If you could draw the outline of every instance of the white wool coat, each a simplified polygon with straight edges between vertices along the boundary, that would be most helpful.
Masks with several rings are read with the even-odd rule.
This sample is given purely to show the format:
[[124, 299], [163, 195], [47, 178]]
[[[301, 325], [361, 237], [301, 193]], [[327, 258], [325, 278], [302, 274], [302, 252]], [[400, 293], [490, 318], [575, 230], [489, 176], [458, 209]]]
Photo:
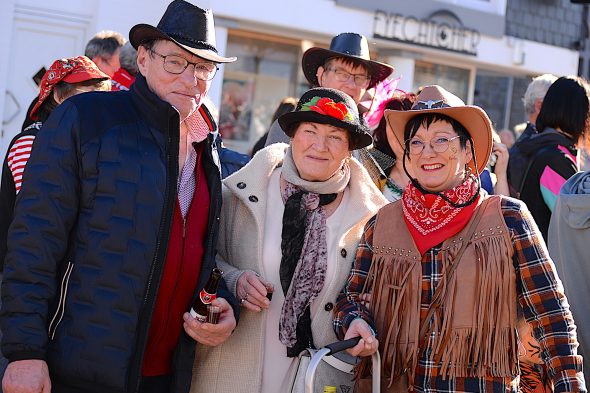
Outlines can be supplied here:
[[[258, 152], [246, 166], [225, 180], [223, 186], [223, 205], [221, 215], [219, 242], [217, 248], [220, 258], [230, 264], [221, 263], [228, 286], [235, 294], [237, 279], [244, 270], [262, 272], [262, 254], [268, 183], [273, 170], [282, 164], [288, 144], [273, 144]], [[194, 365], [191, 393], [255, 393], [261, 390], [265, 318], [263, 313], [254, 313], [242, 307], [239, 324], [233, 334], [224, 344], [213, 348], [198, 344]], [[349, 194], [348, 211], [344, 216], [338, 243], [327, 246], [340, 248], [334, 280], [324, 283], [329, 288], [316, 300], [321, 306], [311, 315], [313, 340], [317, 348], [338, 340], [332, 328], [333, 308], [337, 296], [343, 287], [351, 269], [357, 246], [365, 224], [381, 207], [388, 203], [359, 162], [353, 158], [350, 162], [351, 176], [348, 186]]]

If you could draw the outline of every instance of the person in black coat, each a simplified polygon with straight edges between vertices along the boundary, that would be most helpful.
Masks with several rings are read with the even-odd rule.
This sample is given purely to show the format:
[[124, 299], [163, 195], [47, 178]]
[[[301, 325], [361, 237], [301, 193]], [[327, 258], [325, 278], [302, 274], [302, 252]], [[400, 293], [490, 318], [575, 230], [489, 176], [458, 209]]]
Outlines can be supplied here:
[[[217, 346], [228, 338], [236, 325], [238, 305], [222, 281], [216, 297], [201, 293], [215, 262], [221, 200], [221, 186], [216, 124], [205, 106], [201, 105], [219, 64], [237, 60], [219, 55], [215, 49], [213, 14], [182, 0], [171, 2], [157, 27], [141, 23], [130, 30], [130, 42], [137, 48], [140, 73], [130, 91], [85, 93], [71, 98], [54, 110], [36, 139], [16, 203], [13, 222], [9, 230], [0, 319], [3, 334], [2, 351], [10, 362], [3, 380], [4, 392], [108, 392], [112, 393], [147, 392], [189, 392], [196, 345]], [[202, 323], [188, 313], [192, 301], [199, 297], [220, 307], [219, 324]]]

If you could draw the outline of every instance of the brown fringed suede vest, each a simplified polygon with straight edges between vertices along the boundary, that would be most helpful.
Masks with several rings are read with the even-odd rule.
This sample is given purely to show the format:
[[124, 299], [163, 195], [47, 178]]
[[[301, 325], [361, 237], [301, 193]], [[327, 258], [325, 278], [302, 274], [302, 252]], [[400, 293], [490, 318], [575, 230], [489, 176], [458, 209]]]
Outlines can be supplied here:
[[[422, 345], [433, 348], [432, 360], [440, 364], [439, 374], [449, 377], [482, 377], [488, 375], [506, 377], [517, 375], [517, 302], [515, 270], [512, 263], [513, 250], [510, 236], [501, 211], [500, 198], [491, 196], [491, 200], [477, 207], [485, 209], [482, 218], [471, 239], [464, 238], [469, 226], [443, 242], [441, 250], [443, 263], [442, 277], [437, 286], [444, 286], [442, 306], [435, 312], [430, 331], [436, 333], [434, 337], [421, 345], [419, 337], [422, 275], [421, 256], [415, 245], [403, 218], [401, 201], [390, 204], [380, 210], [376, 219], [373, 238], [373, 260], [364, 291], [372, 294], [371, 307], [375, 319], [382, 358], [382, 375], [390, 384], [406, 371], [411, 385]], [[453, 275], [448, 278], [445, 272], [463, 244], [467, 239], [469, 243]]]

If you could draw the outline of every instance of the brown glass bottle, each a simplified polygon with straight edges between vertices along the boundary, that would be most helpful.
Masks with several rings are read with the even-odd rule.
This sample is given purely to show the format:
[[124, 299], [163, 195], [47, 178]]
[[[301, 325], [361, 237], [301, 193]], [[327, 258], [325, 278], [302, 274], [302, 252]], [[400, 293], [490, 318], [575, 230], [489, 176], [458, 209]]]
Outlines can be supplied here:
[[208, 312], [207, 307], [217, 296], [217, 289], [223, 273], [219, 268], [213, 268], [210, 276], [204, 287], [200, 292], [198, 297], [194, 301], [191, 306], [190, 312], [191, 316], [203, 323], [207, 321]]

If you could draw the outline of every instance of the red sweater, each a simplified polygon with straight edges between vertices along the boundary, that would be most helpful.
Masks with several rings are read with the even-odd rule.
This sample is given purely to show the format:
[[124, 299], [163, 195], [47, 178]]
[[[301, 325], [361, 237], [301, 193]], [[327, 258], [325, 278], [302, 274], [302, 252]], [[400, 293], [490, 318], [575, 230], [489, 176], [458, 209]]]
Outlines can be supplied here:
[[119, 68], [121, 69], [117, 70], [111, 79], [111, 91], [129, 90], [131, 86], [135, 80], [135, 77], [125, 70], [124, 68]]
[[194, 196], [186, 216], [186, 225], [183, 229], [183, 220], [177, 198], [165, 265], [157, 296], [149, 333], [148, 341], [143, 361], [142, 376], [154, 376], [171, 374], [172, 361], [173, 353], [183, 328], [183, 313], [188, 311], [200, 273], [207, 229], [210, 197], [201, 158], [205, 141], [197, 144], [197, 163], [195, 169], [196, 182]]

